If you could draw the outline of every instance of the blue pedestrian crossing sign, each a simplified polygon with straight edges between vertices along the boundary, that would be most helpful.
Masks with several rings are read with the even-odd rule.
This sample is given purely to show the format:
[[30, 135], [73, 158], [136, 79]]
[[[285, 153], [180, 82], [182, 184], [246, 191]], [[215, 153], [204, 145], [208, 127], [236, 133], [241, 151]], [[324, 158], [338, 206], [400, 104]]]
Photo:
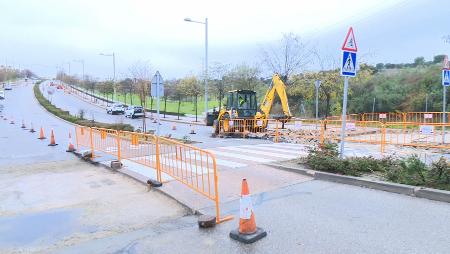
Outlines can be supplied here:
[[343, 52], [342, 59], [341, 72], [341, 76], [354, 77], [356, 76], [356, 63], [357, 61], [356, 56], [356, 52], [342, 51]]
[[442, 85], [445, 86], [450, 86], [450, 69], [443, 69], [442, 72]]

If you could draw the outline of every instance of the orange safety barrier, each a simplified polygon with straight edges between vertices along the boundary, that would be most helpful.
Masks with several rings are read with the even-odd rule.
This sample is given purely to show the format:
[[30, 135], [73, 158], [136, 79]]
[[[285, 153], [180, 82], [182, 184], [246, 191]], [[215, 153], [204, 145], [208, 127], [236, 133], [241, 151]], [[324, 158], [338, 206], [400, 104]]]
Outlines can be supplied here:
[[[443, 123], [444, 121], [443, 116], [444, 116], [443, 112], [409, 112], [407, 113], [406, 114], [406, 122], [425, 123]], [[450, 115], [449, 113], [446, 113], [446, 122], [448, 122], [448, 118]]]
[[157, 180], [161, 182], [163, 173], [165, 179], [173, 178], [196, 192], [215, 202], [216, 210], [216, 224], [230, 219], [233, 217], [220, 217], [219, 197], [218, 188], [218, 175], [215, 156], [211, 153], [202, 149], [175, 141], [170, 139], [158, 137], [151, 134], [147, 134], [88, 127], [76, 126], [75, 130], [77, 149], [81, 146], [91, 150], [92, 154], [98, 156], [104, 153], [115, 156], [118, 160], [128, 160], [138, 163], [156, 171]]
[[450, 124], [434, 123], [388, 123], [384, 126], [386, 127], [385, 142], [386, 144], [408, 146], [420, 147], [433, 148], [450, 148], [450, 134], [445, 132], [450, 129]]
[[361, 121], [377, 121], [385, 123], [386, 122], [400, 122], [405, 121], [405, 114], [403, 113], [391, 112], [388, 112], [384, 113], [363, 113], [361, 116]]

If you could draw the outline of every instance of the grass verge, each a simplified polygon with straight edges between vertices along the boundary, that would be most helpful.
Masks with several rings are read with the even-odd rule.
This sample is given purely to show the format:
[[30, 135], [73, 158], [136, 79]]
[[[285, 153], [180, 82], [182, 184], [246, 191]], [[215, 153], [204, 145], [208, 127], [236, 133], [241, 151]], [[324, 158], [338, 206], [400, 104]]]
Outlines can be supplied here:
[[67, 121], [76, 124], [89, 127], [95, 127], [111, 129], [120, 130], [130, 131], [134, 131], [134, 127], [128, 124], [117, 123], [117, 124], [104, 123], [88, 120], [75, 116], [71, 115], [69, 111], [65, 111], [59, 108], [52, 104], [44, 97], [39, 88], [41, 82], [37, 82], [33, 88], [35, 97], [38, 101], [46, 110], [54, 115]]

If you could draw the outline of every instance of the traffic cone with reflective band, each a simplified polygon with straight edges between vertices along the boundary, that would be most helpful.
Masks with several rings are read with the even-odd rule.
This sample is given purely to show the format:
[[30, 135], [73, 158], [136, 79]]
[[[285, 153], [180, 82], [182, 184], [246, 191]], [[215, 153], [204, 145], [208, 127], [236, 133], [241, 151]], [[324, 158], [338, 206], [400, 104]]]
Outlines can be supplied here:
[[32, 121], [31, 124], [30, 132], [33, 133], [35, 132]]
[[11, 118], [10, 124], [14, 124], [14, 118]]
[[190, 126], [191, 128], [190, 134], [196, 134], [194, 125], [191, 124]]
[[40, 140], [46, 139], [44, 132], [44, 130], [42, 126], [40, 129], [40, 135], [38, 139], [42, 139]]
[[49, 142], [48, 146], [55, 146], [59, 144], [56, 144], [54, 134], [53, 128], [51, 131], [50, 144]]
[[266, 231], [256, 226], [255, 217], [252, 207], [252, 203], [247, 182], [246, 179], [243, 179], [242, 184], [242, 188], [240, 202], [240, 217], [239, 228], [230, 232], [230, 237], [236, 240], [247, 244], [255, 242], [260, 239], [261, 239], [267, 235]]
[[73, 143], [72, 145], [72, 140], [71, 133], [69, 130], [69, 137], [68, 150], [67, 148], [66, 152], [74, 152], [75, 150]]
[[26, 127], [23, 119], [22, 122], [21, 128], [23, 129], [27, 128]]
[[172, 130], [176, 130], [176, 125], [177, 124], [173, 123], [172, 128]]

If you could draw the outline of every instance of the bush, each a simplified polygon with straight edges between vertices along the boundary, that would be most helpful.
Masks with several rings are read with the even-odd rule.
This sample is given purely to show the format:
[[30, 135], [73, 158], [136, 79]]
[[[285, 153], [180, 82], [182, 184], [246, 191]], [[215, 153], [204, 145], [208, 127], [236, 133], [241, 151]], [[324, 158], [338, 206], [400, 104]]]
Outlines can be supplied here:
[[121, 130], [128, 131], [133, 131], [134, 127], [128, 124], [119, 123], [117, 124], [102, 123], [88, 120], [84, 120], [84, 114], [82, 114], [80, 109], [80, 116], [72, 116], [69, 111], [65, 111], [55, 106], [48, 101], [42, 94], [39, 88], [40, 82], [36, 82], [33, 88], [35, 96], [38, 101], [45, 109], [51, 113], [56, 116], [72, 123], [84, 126], [91, 127], [97, 127], [101, 128]]
[[392, 182], [418, 186], [424, 186], [447, 190], [450, 190], [450, 167], [444, 157], [441, 157], [439, 161], [433, 162], [430, 167], [425, 164], [415, 155], [409, 157], [404, 159], [399, 159], [391, 156], [380, 159], [376, 159], [372, 157], [356, 157], [341, 159], [338, 156], [337, 145], [329, 143], [310, 149], [307, 157], [302, 162], [310, 168], [314, 170], [353, 176], [360, 176], [364, 174], [372, 174], [376, 173], [380, 175], [385, 179]]
[[412, 185], [425, 185], [427, 181], [426, 177], [427, 173], [427, 166], [415, 155], [414, 155], [400, 161], [399, 166], [391, 168], [386, 172], [386, 178], [391, 181], [399, 183], [407, 184]]

